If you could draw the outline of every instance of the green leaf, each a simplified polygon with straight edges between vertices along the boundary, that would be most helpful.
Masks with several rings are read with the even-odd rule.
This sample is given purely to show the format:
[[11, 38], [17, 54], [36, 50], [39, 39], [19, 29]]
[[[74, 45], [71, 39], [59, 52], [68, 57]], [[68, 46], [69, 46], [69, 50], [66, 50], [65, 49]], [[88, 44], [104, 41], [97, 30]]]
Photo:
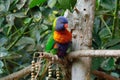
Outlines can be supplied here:
[[47, 0], [32, 0], [29, 5], [30, 8], [32, 8], [38, 5], [44, 4], [43, 3]]
[[101, 64], [105, 59], [100, 57], [96, 57], [92, 59], [92, 70], [94, 70], [99, 69], [99, 68]]
[[12, 14], [16, 17], [21, 18], [22, 18], [26, 17], [24, 12], [19, 12], [17, 13]]
[[3, 72], [1, 68], [0, 70], [0, 74], [4, 73]]
[[77, 1], [77, 0], [70, 0], [70, 2], [73, 9], [75, 5]]
[[111, 11], [109, 10], [98, 10], [98, 12], [97, 10], [95, 14], [98, 15], [102, 15], [107, 14]]
[[10, 0], [3, 0], [1, 1], [0, 2], [0, 12], [7, 12], [9, 9], [10, 4]]
[[37, 29], [39, 28], [35, 27], [30, 33], [32, 38], [38, 43], [36, 44], [38, 44], [40, 40], [40, 35], [41, 37], [40, 33], [40, 30]]
[[24, 23], [25, 24], [29, 24], [31, 22], [32, 18], [25, 18]]
[[104, 39], [110, 37], [110, 34], [107, 28], [102, 28], [104, 29], [101, 29], [100, 33], [99, 31], [100, 38]]
[[21, 45], [30, 44], [35, 45], [35, 43], [34, 39], [33, 39], [29, 37], [22, 37], [17, 43], [16, 45]]
[[99, 32], [100, 28], [100, 21], [99, 17], [95, 17], [94, 25], [93, 29], [95, 34], [97, 34]]
[[8, 50], [7, 52], [6, 48], [2, 47], [0, 47], [0, 57], [4, 57], [4, 56], [8, 55]]
[[35, 22], [39, 22], [42, 17], [42, 15], [40, 11], [37, 11], [32, 14], [34, 14], [33, 17], [33, 21]]
[[93, 36], [93, 44], [92, 44], [95, 49], [100, 49], [102, 44], [102, 41], [100, 37], [97, 33], [96, 34], [94, 29]]
[[13, 14], [10, 14], [6, 16], [6, 20], [10, 26], [14, 25], [14, 21], [15, 17]]
[[17, 47], [17, 50], [25, 49], [25, 51], [33, 51], [35, 46], [35, 40], [30, 37], [22, 37], [17, 43], [15, 46]]
[[0, 59], [0, 67], [1, 69], [4, 65], [4, 64]]
[[103, 62], [101, 65], [101, 68], [107, 71], [114, 70], [115, 68], [115, 62], [114, 58], [109, 58], [104, 61]]
[[36, 34], [36, 38], [38, 44], [40, 40], [40, 33], [37, 29]]
[[3, 72], [2, 67], [4, 67], [4, 63], [0, 60], [0, 74], [4, 73]]
[[113, 49], [111, 50], [115, 49], [113, 50], [119, 50], [120, 48], [120, 44], [116, 44], [116, 45], [108, 47], [106, 48], [109, 49]]
[[48, 0], [48, 1], [47, 5], [51, 8], [53, 8], [55, 5], [57, 1], [58, 0]]
[[55, 14], [49, 14], [48, 18], [49, 22], [52, 22], [53, 24], [53, 20], [54, 21], [56, 17]]
[[12, 0], [14, 1], [10, 0], [11, 1], [10, 10], [12, 10], [16, 8], [16, 4], [20, 1], [18, 0]]
[[10, 6], [10, 2], [11, 4], [10, 0], [3, 0], [5, 1], [5, 5], [6, 11], [8, 11]]
[[1, 17], [0, 22], [0, 27], [2, 27], [4, 19], [5, 18]]
[[107, 9], [112, 10], [115, 8], [115, 0], [101, 0], [101, 4], [100, 4], [103, 8]]
[[43, 32], [48, 29], [48, 26], [43, 24], [41, 26]]
[[96, 0], [96, 8], [98, 11], [100, 4], [100, 0]]
[[[106, 48], [111, 47], [115, 47], [113, 46], [118, 45], [119, 42], [120, 44], [120, 39], [113, 39], [111, 40], [107, 43], [105, 45]], [[119, 46], [120, 46], [120, 45], [119, 44]]]
[[49, 30], [45, 31], [43, 32], [45, 33], [42, 33], [40, 38], [43, 39], [49, 34], [52, 32]]
[[[6, 11], [4, 4], [0, 4], [0, 12], [4, 12]], [[1, 14], [2, 13], [0, 13], [0, 14]]]
[[1, 38], [0, 39], [0, 48], [2, 46], [7, 42], [7, 38], [5, 37]]
[[111, 72], [111, 75], [117, 78], [119, 78], [120, 76], [119, 74], [115, 72]]
[[18, 4], [16, 6], [18, 9], [19, 10], [24, 6], [27, 0], [20, 0]]
[[70, 9], [71, 6], [70, 1], [71, 0], [58, 0], [58, 1], [60, 5], [63, 9]]

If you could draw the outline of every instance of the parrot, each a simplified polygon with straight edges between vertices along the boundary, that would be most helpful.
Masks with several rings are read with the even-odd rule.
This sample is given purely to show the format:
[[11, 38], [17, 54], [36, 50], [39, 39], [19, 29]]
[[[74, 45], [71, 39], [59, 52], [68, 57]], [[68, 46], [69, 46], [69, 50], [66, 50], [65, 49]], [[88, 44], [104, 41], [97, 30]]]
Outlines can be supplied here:
[[[51, 54], [56, 55], [57, 55], [59, 59], [64, 60], [65, 60], [65, 56], [72, 50], [71, 44], [72, 46], [72, 33], [67, 29], [68, 27], [68, 22], [67, 18], [63, 17], [64, 16], [60, 16], [56, 18], [54, 19], [56, 20], [54, 20], [51, 33], [48, 39], [47, 40], [46, 45], [45, 43], [45, 48], [44, 48], [45, 50], [44, 51]], [[60, 68], [57, 63], [56, 65], [51, 61], [49, 61], [45, 59], [43, 62], [44, 62], [44, 66], [41, 72], [41, 76], [42, 74], [43, 73], [47, 71], [44, 69], [48, 68], [48, 69], [51, 68], [57, 68], [55, 67]], [[49, 62], [52, 64], [48, 65], [47, 66], [48, 63]], [[49, 77], [49, 73], [48, 71], [48, 75]], [[49, 68], [47, 67], [49, 66]]]
[[60, 58], [64, 58], [67, 54], [68, 53], [69, 53], [71, 49], [72, 37], [72, 33], [67, 29], [68, 27], [68, 22], [67, 18], [63, 17], [64, 16], [60, 16], [56, 18], [53, 23], [52, 32], [50, 36], [47, 41], [45, 48], [45, 51], [49, 53], [52, 53], [53, 55], [57, 55], [59, 59]]

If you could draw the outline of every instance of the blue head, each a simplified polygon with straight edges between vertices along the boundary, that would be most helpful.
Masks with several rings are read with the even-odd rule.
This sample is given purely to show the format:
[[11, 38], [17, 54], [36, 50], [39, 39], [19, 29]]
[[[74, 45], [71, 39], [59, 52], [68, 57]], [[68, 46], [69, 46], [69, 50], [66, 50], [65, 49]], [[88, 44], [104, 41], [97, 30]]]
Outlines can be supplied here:
[[66, 30], [64, 29], [68, 27], [68, 21], [65, 17], [61, 16], [59, 17], [58, 17], [56, 21], [56, 25], [55, 30], [59, 31], [64, 30]]

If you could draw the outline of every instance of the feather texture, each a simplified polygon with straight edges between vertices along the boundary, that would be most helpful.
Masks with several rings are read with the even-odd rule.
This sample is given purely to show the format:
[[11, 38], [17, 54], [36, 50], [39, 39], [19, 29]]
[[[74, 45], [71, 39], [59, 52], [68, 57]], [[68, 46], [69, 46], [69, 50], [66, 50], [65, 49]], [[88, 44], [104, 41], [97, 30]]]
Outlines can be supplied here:
[[53, 38], [53, 34], [51, 34], [51, 35], [47, 41], [45, 49], [46, 52], [50, 52], [53, 47], [55, 43], [55, 40]]
[[54, 31], [54, 37], [53, 37], [55, 41], [62, 44], [67, 43], [71, 41], [72, 37], [71, 33], [66, 29], [65, 30], [59, 31]]
[[64, 25], [68, 24], [68, 23], [67, 19], [61, 16], [57, 18], [56, 18], [53, 23], [53, 26], [51, 35], [48, 40], [46, 44], [45, 51], [48, 52], [52, 53], [53, 54], [58, 54], [56, 55], [60, 58], [63, 58], [68, 52], [69, 51], [70, 51], [71, 46], [72, 34], [68, 31]]

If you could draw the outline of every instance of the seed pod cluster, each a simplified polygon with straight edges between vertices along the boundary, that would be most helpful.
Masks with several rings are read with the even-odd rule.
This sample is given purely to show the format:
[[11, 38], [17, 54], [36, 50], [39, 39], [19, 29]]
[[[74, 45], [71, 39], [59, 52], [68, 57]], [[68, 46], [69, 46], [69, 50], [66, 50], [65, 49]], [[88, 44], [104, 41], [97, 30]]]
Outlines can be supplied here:
[[50, 62], [50, 64], [48, 68], [48, 78], [49, 80], [52, 76], [52, 62]]
[[32, 64], [31, 71], [31, 80], [34, 80], [35, 78], [35, 61], [34, 60], [30, 63]]
[[60, 71], [59, 66], [56, 70], [56, 76], [57, 80], [60, 80]]

